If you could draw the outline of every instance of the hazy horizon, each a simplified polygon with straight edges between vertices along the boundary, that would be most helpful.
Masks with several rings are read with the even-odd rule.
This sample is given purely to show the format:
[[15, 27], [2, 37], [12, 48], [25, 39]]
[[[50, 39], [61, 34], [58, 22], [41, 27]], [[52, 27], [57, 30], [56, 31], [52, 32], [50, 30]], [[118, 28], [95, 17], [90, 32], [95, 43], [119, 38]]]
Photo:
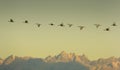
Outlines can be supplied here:
[[[100, 58], [104, 58], [113, 56], [118, 57], [120, 57], [119, 53], [120, 53], [119, 48], [120, 50], [120, 36], [119, 38], [120, 32], [120, 13], [119, 15], [120, 9], [120, 1], [118, 0], [99, 0], [101, 1], [95, 0], [44, 0], [0, 0], [0, 10], [1, 8], [0, 17], [0, 57], [5, 58], [11, 54], [19, 56], [28, 56], [39, 57], [43, 57], [43, 58], [49, 55], [55, 55], [61, 52], [61, 51], [72, 52], [78, 54], [85, 54], [88, 58], [92, 60]], [[66, 24], [70, 23], [74, 25], [70, 29], [67, 25], [63, 28], [56, 26], [51, 27], [51, 26], [47, 25], [52, 22], [56, 24], [54, 25], [58, 25], [62, 22]], [[77, 25], [84, 25], [85, 29], [81, 31], [75, 26], [79, 26]], [[102, 26], [98, 29], [95, 28], [94, 24], [101, 24]], [[110, 27], [111, 30], [108, 32], [103, 31], [106, 27]], [[39, 28], [35, 25], [33, 24], [38, 23], [42, 24], [43, 25]], [[110, 26], [115, 21], [118, 26], [114, 27]], [[8, 22], [11, 18], [16, 21], [14, 23], [10, 23]], [[24, 20], [28, 20], [30, 24], [23, 24]]]

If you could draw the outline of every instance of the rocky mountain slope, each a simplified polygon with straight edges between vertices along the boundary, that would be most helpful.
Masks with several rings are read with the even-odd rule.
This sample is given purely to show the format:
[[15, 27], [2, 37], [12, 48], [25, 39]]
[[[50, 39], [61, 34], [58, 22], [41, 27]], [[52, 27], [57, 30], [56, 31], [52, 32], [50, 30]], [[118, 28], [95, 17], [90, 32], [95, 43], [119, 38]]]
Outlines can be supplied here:
[[74, 53], [67, 53], [63, 51], [61, 53], [55, 56], [49, 56], [44, 59], [40, 58], [24, 57], [13, 56], [13, 55], [10, 56], [5, 59], [1, 59], [0, 57], [0, 70], [120, 70], [120, 58], [111, 57], [109, 58], [104, 59], [100, 58], [100, 59], [94, 61], [90, 61], [85, 55], [77, 55]]

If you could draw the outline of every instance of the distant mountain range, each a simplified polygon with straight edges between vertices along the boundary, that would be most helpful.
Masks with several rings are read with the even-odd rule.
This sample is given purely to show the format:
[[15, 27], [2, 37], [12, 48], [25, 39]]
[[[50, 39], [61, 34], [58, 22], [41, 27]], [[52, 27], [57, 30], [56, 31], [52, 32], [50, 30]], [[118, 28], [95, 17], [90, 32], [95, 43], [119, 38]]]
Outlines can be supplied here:
[[84, 55], [77, 55], [74, 53], [67, 53], [63, 51], [61, 53], [55, 56], [49, 56], [44, 59], [40, 58], [26, 57], [20, 57], [11, 55], [5, 59], [0, 58], [0, 70], [120, 70], [120, 58], [110, 57], [111, 58], [102, 59], [102, 58], [97, 60], [91, 61]]

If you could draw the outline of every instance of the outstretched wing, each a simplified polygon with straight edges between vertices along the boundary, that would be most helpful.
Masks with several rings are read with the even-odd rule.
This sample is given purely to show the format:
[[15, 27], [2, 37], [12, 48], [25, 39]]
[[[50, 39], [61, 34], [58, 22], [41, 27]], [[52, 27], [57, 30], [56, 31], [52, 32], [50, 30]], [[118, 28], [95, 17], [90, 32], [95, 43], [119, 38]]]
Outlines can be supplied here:
[[73, 24], [68, 24], [69, 27], [73, 26]]
[[98, 28], [102, 25], [98, 24], [93, 24], [97, 27], [95, 28]]
[[79, 30], [84, 30], [82, 29], [86, 26], [77, 26], [81, 29]]

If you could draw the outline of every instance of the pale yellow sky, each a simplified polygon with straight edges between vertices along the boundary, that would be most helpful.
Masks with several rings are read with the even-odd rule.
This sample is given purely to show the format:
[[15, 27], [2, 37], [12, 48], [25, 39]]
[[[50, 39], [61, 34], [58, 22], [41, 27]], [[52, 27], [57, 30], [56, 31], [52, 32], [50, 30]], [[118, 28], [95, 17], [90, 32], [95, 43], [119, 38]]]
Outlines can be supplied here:
[[[49, 55], [55, 55], [59, 53], [64, 50], [64, 51], [69, 52], [74, 52], [78, 54], [82, 54], [84, 53], [90, 60], [101, 58], [114, 56], [119, 57], [120, 41], [120, 23], [119, 18], [120, 20], [120, 13], [119, 15], [120, 9], [120, 1], [116, 0], [103, 0], [99, 1], [95, 0], [78, 0], [48, 0], [10, 0], [0, 0], [0, 10], [1, 8], [0, 17], [0, 57], [4, 58], [12, 54], [19, 56], [26, 56], [41, 57], [43, 58]], [[57, 26], [59, 23], [64, 22], [65, 24], [72, 23], [74, 26], [70, 29], [67, 25], [63, 28]], [[80, 25], [84, 25], [85, 29], [81, 31], [76, 27]], [[105, 28], [110, 26], [111, 30], [112, 31], [106, 32], [102, 30]], [[7, 21], [11, 18], [15, 19], [15, 23], [12, 24]], [[101, 24], [102, 26], [98, 29], [95, 28], [94, 24]], [[119, 25], [115, 27], [111, 27], [111, 25], [114, 21]], [[55, 23], [56, 26], [53, 27], [49, 26], [48, 24], [52, 22]], [[36, 23], [40, 23], [43, 25], [39, 28], [34, 24]], [[24, 24], [23, 21], [25, 20], [29, 20], [30, 24]]]

